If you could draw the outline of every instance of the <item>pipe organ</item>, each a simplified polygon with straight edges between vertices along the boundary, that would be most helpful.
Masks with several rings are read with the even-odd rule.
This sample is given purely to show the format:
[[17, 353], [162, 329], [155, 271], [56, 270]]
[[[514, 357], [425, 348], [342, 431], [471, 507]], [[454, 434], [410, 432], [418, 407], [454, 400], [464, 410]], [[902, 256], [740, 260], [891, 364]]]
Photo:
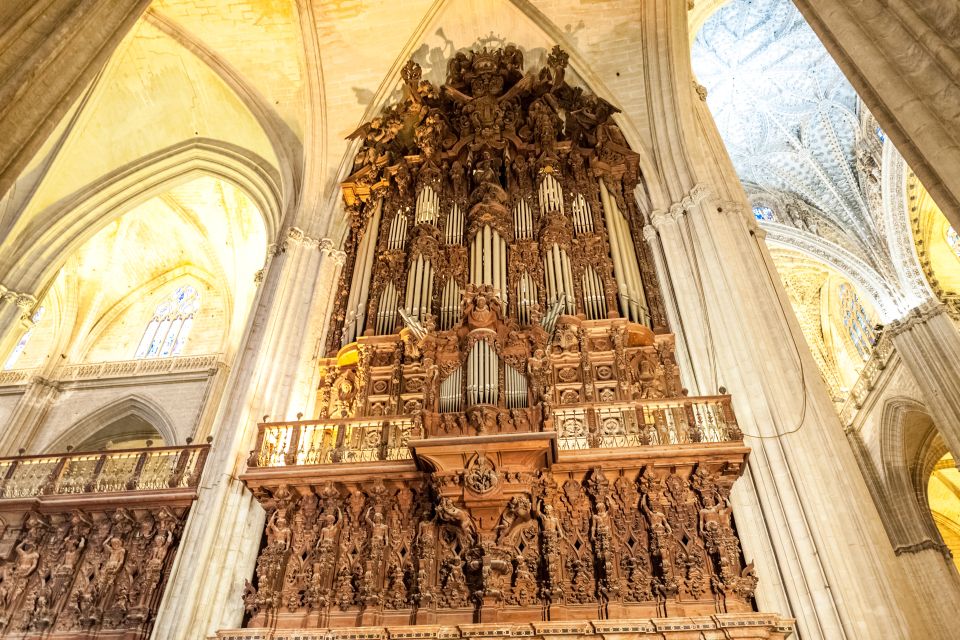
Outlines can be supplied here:
[[524, 73], [522, 52], [510, 47], [455, 54], [443, 85], [430, 84], [412, 61], [402, 71], [407, 97], [352, 134], [362, 142], [351, 176], [342, 185], [351, 223], [341, 295], [332, 319], [327, 357], [321, 361], [315, 421], [263, 424], [244, 479], [268, 511], [265, 541], [244, 599], [251, 626], [260, 628], [527, 622], [750, 613], [756, 578], [740, 554], [727, 497], [747, 455], [727, 397], [689, 398], [682, 384], [646, 246], [637, 241], [644, 222], [633, 193], [643, 187], [638, 162], [613, 119], [615, 107], [565, 80], [567, 55], [555, 47], [543, 69]]

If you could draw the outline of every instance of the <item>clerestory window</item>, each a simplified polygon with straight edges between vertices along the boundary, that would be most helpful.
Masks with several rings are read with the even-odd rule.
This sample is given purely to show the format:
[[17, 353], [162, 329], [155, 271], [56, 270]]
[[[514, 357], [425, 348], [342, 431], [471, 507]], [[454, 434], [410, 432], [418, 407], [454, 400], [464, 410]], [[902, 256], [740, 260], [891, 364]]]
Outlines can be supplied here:
[[188, 285], [177, 289], [156, 307], [155, 311], [145, 330], [135, 354], [135, 359], [176, 356], [181, 354], [188, 338], [196, 314], [200, 307], [200, 294], [193, 286]]

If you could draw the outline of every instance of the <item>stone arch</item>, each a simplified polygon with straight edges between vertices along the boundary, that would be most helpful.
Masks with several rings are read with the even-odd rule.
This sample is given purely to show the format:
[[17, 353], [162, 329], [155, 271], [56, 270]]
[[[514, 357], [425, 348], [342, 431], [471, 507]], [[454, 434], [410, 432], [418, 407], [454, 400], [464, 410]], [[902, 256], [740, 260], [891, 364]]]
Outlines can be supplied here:
[[936, 428], [924, 405], [910, 398], [896, 397], [887, 400], [882, 409], [880, 431], [880, 463], [888, 506], [888, 513], [883, 514], [896, 552], [900, 553], [920, 545], [939, 548], [942, 543], [926, 500], [926, 480], [929, 476], [929, 470], [924, 476], [921, 462], [927, 459], [933, 441], [939, 439]]
[[200, 175], [206, 175], [229, 182], [246, 193], [261, 213], [268, 238], [276, 237], [282, 222], [283, 209], [278, 173], [268, 162], [249, 151], [225, 142], [207, 139], [192, 139], [148, 155], [115, 170], [47, 208], [16, 244], [7, 248], [0, 260], [9, 264], [4, 280], [18, 283], [22, 290], [37, 291], [40, 299], [65, 258], [106, 225], [127, 211], [170, 188], [186, 182]]
[[[191, 277], [210, 288], [221, 288], [216, 285], [217, 277], [193, 265], [185, 265], [165, 272], [131, 290], [108, 310], [101, 317], [77, 346], [72, 355], [79, 361], [83, 361], [86, 355], [113, 323], [117, 319], [135, 302], [152, 290], [165, 284], [187, 276]], [[223, 289], [225, 304], [224, 315], [227, 320], [232, 317], [233, 296], [228, 287]], [[221, 328], [221, 352], [225, 345], [229, 328], [228, 323]]]
[[179, 441], [172, 422], [166, 411], [158, 404], [147, 397], [137, 394], [132, 394], [95, 410], [80, 419], [49, 443], [38, 443], [38, 447], [49, 452], [64, 452], [67, 446], [76, 446], [95, 437], [101, 431], [122, 419], [133, 416], [152, 426], [162, 439], [164, 444], [171, 445]]
[[835, 270], [852, 283], [861, 291], [869, 296], [870, 300], [883, 322], [888, 322], [900, 318], [908, 309], [898, 292], [892, 290], [888, 282], [871, 267], [850, 252], [813, 234], [798, 230], [791, 226], [775, 223], [765, 223], [764, 229], [767, 233], [766, 240], [769, 246], [793, 250], [803, 254], [815, 261], [820, 262]]

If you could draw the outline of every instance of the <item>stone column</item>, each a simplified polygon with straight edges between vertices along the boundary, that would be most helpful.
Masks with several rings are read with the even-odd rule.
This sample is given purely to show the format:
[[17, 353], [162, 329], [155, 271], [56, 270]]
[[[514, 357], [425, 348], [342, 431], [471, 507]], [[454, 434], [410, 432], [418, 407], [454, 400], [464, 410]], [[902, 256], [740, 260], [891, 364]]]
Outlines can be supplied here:
[[803, 640], [931, 637], [914, 597], [898, 567], [875, 508], [844, 437], [844, 433], [763, 241], [758, 237], [747, 201], [704, 104], [694, 94], [685, 12], [686, 4], [675, 0], [649, 0], [642, 4], [647, 110], [659, 175], [645, 177], [660, 180], [671, 202], [655, 202], [653, 220], [661, 239], [669, 286], [664, 293], [675, 298], [680, 317], [671, 317], [671, 325], [694, 364], [696, 393], [715, 393], [714, 384], [730, 389], [750, 453], [748, 475], [735, 485], [735, 512], [747, 559], [755, 561], [760, 582], [758, 608], [796, 617]]
[[66, 112], [106, 62], [118, 44], [150, 3], [150, 0], [33, 0], [24, 2], [5, 2], [0, 9], [0, 108], [0, 199], [4, 196]]
[[37, 303], [36, 297], [30, 294], [14, 291], [0, 284], [0, 367], [9, 355], [23, 333], [32, 327], [31, 314]]
[[21, 448], [26, 448], [29, 453], [47, 453], [45, 452], [32, 450], [30, 444], [35, 438], [37, 431], [60, 394], [60, 386], [57, 382], [38, 375], [32, 377], [0, 434], [0, 456], [16, 456]]
[[304, 358], [313, 357], [313, 345], [306, 343], [315, 323], [325, 323], [328, 310], [319, 316], [311, 314], [316, 299], [332, 301], [343, 254], [329, 248], [329, 242], [306, 238], [298, 228], [289, 228], [267, 268], [243, 348], [229, 378], [215, 429], [213, 446], [203, 477], [199, 498], [192, 510], [152, 635], [153, 640], [203, 640], [220, 628], [239, 628], [243, 616], [242, 593], [245, 579], [251, 578], [264, 525], [264, 512], [237, 476], [242, 472], [256, 436], [258, 422], [267, 414], [274, 420], [296, 418], [287, 414], [291, 396], [295, 391], [295, 378]]
[[925, 612], [935, 638], [951, 638], [955, 633], [956, 612], [960, 610], [960, 578], [932, 520], [928, 505], [922, 504], [913, 486], [904, 455], [894, 456], [882, 473], [882, 479], [858, 431], [850, 428], [848, 435], [851, 448], [859, 464], [883, 520], [889, 539], [901, 568], [911, 578], [910, 583], [919, 601], [925, 603]]
[[899, 355], [919, 386], [927, 407], [936, 426], [953, 455], [956, 462], [960, 463], [960, 331], [946, 306], [936, 301], [929, 301], [911, 311], [902, 319], [888, 325], [887, 331]]
[[960, 70], [960, 5], [954, 0], [863, 0], [839, 2], [835, 0], [793, 0], [885, 131], [955, 227], [960, 228]]

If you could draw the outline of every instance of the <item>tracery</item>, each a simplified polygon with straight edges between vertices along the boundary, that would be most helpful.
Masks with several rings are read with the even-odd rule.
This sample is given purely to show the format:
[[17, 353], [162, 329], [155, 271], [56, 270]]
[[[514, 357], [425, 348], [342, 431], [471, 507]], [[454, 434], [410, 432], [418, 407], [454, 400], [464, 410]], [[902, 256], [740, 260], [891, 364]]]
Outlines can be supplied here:
[[137, 359], [176, 356], [181, 354], [185, 346], [197, 313], [200, 307], [200, 294], [191, 284], [176, 289], [158, 305], [141, 338], [134, 357]]

